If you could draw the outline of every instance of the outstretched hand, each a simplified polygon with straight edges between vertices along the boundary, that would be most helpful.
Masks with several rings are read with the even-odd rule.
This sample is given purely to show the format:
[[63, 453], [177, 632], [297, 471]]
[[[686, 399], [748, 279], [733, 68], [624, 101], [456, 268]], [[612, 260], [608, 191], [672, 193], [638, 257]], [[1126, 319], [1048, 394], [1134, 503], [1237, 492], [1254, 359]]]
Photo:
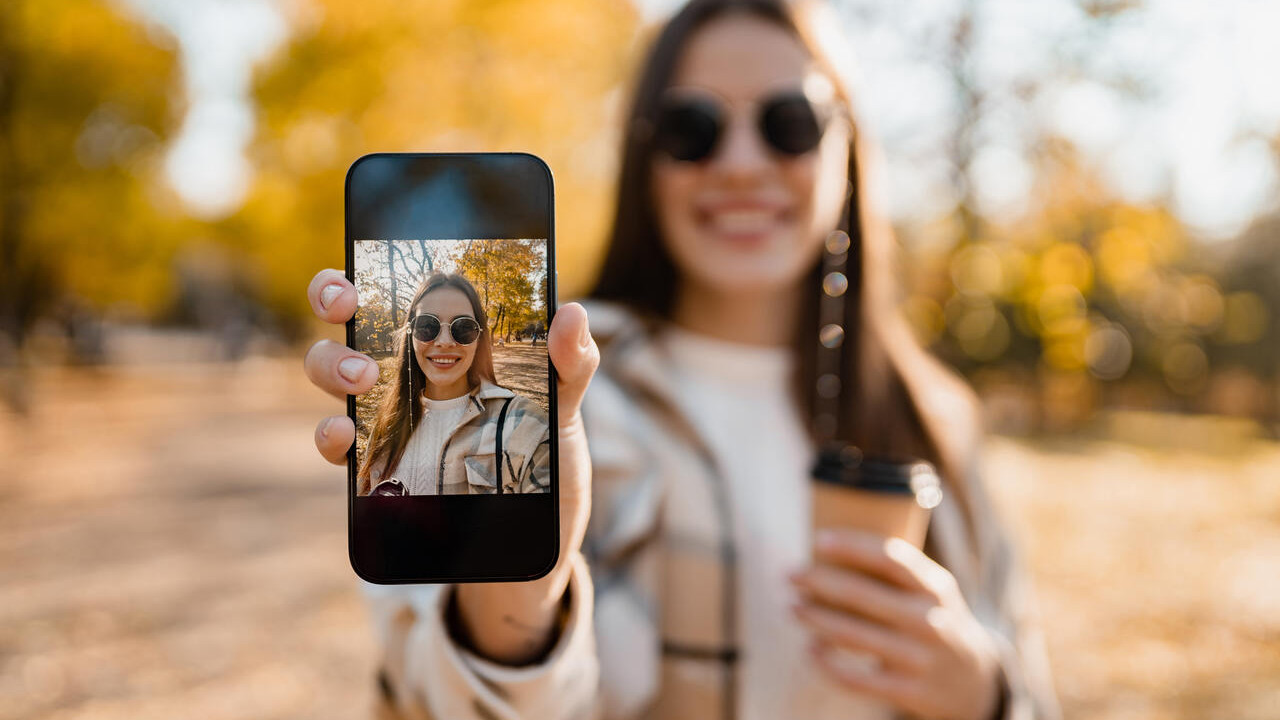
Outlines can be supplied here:
[[[549, 574], [534, 582], [465, 584], [458, 588], [459, 611], [477, 650], [495, 660], [517, 664], [537, 655], [546, 641], [561, 598], [568, 584], [571, 558], [580, 551], [591, 509], [591, 466], [580, 410], [581, 401], [599, 362], [599, 351], [590, 334], [586, 310], [576, 302], [559, 307], [549, 329], [547, 341], [550, 359], [557, 372], [561, 544], [558, 564]], [[321, 339], [308, 350], [303, 367], [312, 383], [338, 398], [368, 392], [380, 376], [374, 360], [336, 342]], [[357, 307], [357, 291], [341, 271], [328, 269], [317, 272], [306, 292], [315, 315], [328, 323], [343, 324], [353, 317]], [[344, 465], [355, 436], [354, 423], [345, 414], [322, 419], [315, 430], [316, 449], [331, 463]]]

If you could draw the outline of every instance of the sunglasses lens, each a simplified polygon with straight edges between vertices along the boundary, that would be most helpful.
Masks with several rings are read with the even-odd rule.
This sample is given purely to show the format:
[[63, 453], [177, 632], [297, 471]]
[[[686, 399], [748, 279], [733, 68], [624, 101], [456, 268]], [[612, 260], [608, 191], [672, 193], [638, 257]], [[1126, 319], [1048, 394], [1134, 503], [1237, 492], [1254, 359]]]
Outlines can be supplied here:
[[688, 162], [702, 160], [711, 154], [720, 133], [721, 121], [719, 110], [713, 104], [692, 100], [682, 100], [665, 105], [659, 115], [654, 141], [657, 148], [676, 160]]
[[468, 318], [460, 318], [453, 321], [450, 326], [451, 334], [454, 340], [459, 343], [464, 345], [468, 345], [476, 341], [481, 331], [479, 324], [474, 319]]
[[779, 152], [790, 155], [801, 155], [811, 151], [817, 147], [822, 137], [823, 128], [812, 104], [802, 95], [779, 98], [766, 104], [762, 111], [760, 119], [760, 130], [767, 142]]
[[423, 315], [414, 318], [412, 326], [415, 339], [424, 342], [430, 342], [436, 339], [440, 335], [441, 325], [438, 319], [432, 316], [427, 315]]

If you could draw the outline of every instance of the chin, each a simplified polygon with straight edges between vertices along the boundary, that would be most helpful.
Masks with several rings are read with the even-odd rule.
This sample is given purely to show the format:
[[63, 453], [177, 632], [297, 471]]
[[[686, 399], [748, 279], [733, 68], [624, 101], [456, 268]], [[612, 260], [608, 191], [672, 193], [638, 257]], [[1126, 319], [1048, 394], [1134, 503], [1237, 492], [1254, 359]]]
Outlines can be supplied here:
[[451, 374], [447, 376], [437, 375], [428, 375], [428, 381], [432, 384], [438, 386], [447, 386], [455, 383], [461, 380], [465, 380], [465, 373], [461, 373], [459, 374]]
[[702, 276], [701, 280], [705, 286], [727, 294], [739, 295], [760, 292], [768, 292], [789, 287], [796, 282], [795, 276], [779, 274], [776, 268], [746, 270], [734, 273], [716, 273]]
[[791, 286], [801, 280], [816, 258], [802, 257], [792, 253], [774, 253], [762, 253], [721, 255], [702, 264], [690, 274], [707, 287], [736, 294], [753, 291], [769, 291]]

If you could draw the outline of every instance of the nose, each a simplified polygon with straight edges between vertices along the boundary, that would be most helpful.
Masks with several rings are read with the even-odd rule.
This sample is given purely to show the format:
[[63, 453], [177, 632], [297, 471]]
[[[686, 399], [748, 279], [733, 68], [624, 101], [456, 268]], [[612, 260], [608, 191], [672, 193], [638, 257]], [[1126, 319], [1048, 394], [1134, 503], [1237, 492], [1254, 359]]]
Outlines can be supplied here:
[[749, 182], [758, 179], [769, 167], [773, 160], [751, 118], [742, 113], [731, 113], [721, 141], [721, 146], [712, 159], [711, 168], [728, 180]]
[[436, 338], [435, 343], [437, 346], [450, 347], [454, 346], [458, 344], [452, 337], [450, 324], [442, 322], [440, 332]]

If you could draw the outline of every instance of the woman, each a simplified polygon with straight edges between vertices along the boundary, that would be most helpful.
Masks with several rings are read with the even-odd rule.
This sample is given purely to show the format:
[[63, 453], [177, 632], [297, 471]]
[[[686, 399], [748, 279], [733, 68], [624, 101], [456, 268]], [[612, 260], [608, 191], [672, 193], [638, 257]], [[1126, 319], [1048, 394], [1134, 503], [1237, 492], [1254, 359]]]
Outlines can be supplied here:
[[[439, 717], [635, 717], [972, 718], [1057, 716], [1043, 650], [1017, 571], [975, 472], [979, 436], [973, 394], [920, 350], [894, 308], [889, 229], [868, 200], [869, 147], [858, 133], [830, 22], [810, 7], [765, 0], [694, 0], [666, 25], [650, 53], [631, 108], [611, 247], [592, 303], [562, 307], [550, 331], [549, 352], [561, 376], [562, 562], [535, 584], [428, 590], [412, 601], [388, 591], [374, 603], [382, 627], [387, 707]], [[809, 474], [818, 446], [834, 429], [836, 439], [878, 454], [929, 458], [941, 471], [946, 497], [934, 512], [923, 551], [893, 539], [851, 531], [820, 535], [810, 555]], [[349, 350], [323, 343], [308, 358], [313, 379], [335, 393], [360, 392], [367, 378], [335, 376], [337, 362], [356, 362]], [[344, 321], [355, 295], [335, 271], [323, 271], [310, 287], [320, 317]], [[832, 340], [817, 299], [838, 297], [844, 353], [834, 384], [817, 373], [819, 348]], [[339, 418], [316, 438], [322, 455], [339, 462], [351, 440]], [[847, 289], [823, 282], [822, 264], [846, 254]], [[813, 398], [819, 379], [840, 398], [837, 416], [824, 415]], [[836, 649], [864, 653], [876, 661], [850, 666]], [[575, 413], [597, 361], [601, 371]], [[597, 346], [585, 334], [589, 312]]]
[[[486, 313], [475, 289], [462, 275], [435, 272], [427, 276], [413, 297], [405, 326], [396, 341], [397, 370], [389, 380], [369, 434], [368, 446], [357, 475], [357, 494], [394, 495], [528, 493], [549, 491], [549, 426], [547, 416], [536, 403], [496, 384]], [[502, 428], [502, 463], [496, 457], [496, 433]]]

